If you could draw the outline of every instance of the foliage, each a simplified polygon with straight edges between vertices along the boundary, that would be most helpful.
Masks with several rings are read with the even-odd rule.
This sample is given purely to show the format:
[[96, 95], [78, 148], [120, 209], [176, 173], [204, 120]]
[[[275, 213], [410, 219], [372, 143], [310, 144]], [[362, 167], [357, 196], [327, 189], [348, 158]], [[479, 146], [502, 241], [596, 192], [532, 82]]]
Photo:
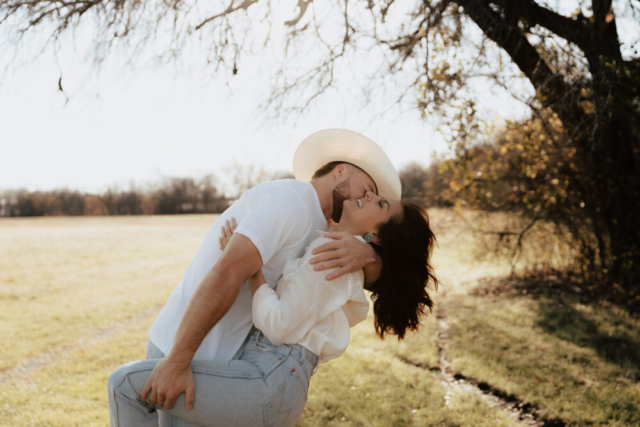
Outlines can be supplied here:
[[426, 169], [416, 163], [409, 164], [399, 172], [402, 188], [402, 198], [403, 202], [412, 203], [426, 207], [448, 207], [452, 206], [450, 199], [446, 197], [446, 191], [448, 187], [451, 176], [443, 171], [440, 163], [436, 162], [432, 162]]
[[0, 217], [104, 215], [136, 215], [192, 213], [220, 213], [228, 207], [228, 198], [217, 189], [213, 176], [209, 175], [197, 180], [190, 178], [166, 178], [164, 182], [151, 186], [146, 190], [132, 186], [127, 190], [120, 190], [115, 187], [111, 187], [101, 194], [86, 194], [66, 189], [61, 190], [28, 192], [27, 190], [8, 190], [0, 193]]
[[[640, 63], [636, 51], [622, 48], [618, 38], [617, 20], [611, 1], [594, 1], [568, 17], [532, 1], [461, 1], [452, 6], [484, 33], [483, 47], [499, 47], [498, 58], [505, 53], [535, 90], [534, 96], [525, 100], [531, 112], [531, 118], [521, 123], [509, 123], [498, 134], [495, 143], [479, 143], [486, 135], [489, 124], [479, 116], [474, 102], [464, 95], [464, 82], [469, 83], [473, 72], [468, 63], [454, 67], [445, 62], [435, 69], [424, 84], [421, 96], [425, 112], [448, 103], [451, 98], [443, 95], [442, 85], [462, 96], [453, 103], [459, 106], [444, 124], [455, 151], [457, 173], [451, 189], [470, 206], [517, 211], [530, 220], [526, 228], [498, 233], [499, 237], [515, 235], [517, 245], [521, 245], [523, 233], [538, 220], [545, 219], [558, 225], [558, 235], [569, 232], [578, 248], [580, 271], [607, 274], [612, 282], [623, 283], [628, 289], [638, 289], [637, 281], [640, 276], [640, 234], [634, 224], [638, 222], [640, 209]], [[491, 78], [494, 83], [509, 88], [517, 96], [516, 85], [507, 81], [504, 69], [491, 63], [492, 55], [486, 51], [472, 67], [495, 70]], [[637, 13], [635, 4], [619, 2], [615, 9], [632, 17]], [[449, 25], [444, 33], [451, 35]]]
[[253, 165], [235, 165], [226, 170], [228, 181], [223, 192], [222, 186], [212, 174], [197, 179], [189, 177], [168, 177], [159, 182], [140, 187], [131, 184], [130, 189], [120, 189], [113, 185], [101, 194], [82, 193], [76, 190], [63, 189], [59, 190], [30, 192], [24, 189], [0, 191], [0, 217], [59, 216], [100, 215], [140, 215], [206, 213], [221, 213], [229, 206], [229, 202], [238, 198], [245, 191], [261, 183], [279, 179], [294, 178], [290, 173], [281, 171], [271, 172]]
[[497, 240], [496, 248], [503, 244], [512, 248], [512, 256], [517, 256], [528, 234], [532, 233], [534, 224], [540, 221], [553, 225], [546, 238], [568, 242], [574, 251], [571, 258], [575, 258], [575, 270], [585, 272], [606, 270], [607, 261], [600, 257], [607, 253], [593, 232], [592, 219], [585, 208], [586, 196], [576, 188], [576, 183], [583, 179], [576, 154], [576, 150], [565, 137], [561, 122], [555, 113], [549, 111], [538, 119], [521, 122], [508, 122], [485, 142], [468, 146], [463, 142], [458, 145], [456, 158], [442, 163], [441, 169], [446, 169], [451, 177], [446, 194], [455, 205], [488, 211], [501, 211], [517, 213], [523, 220], [516, 228], [510, 225], [500, 230], [483, 231]]
[[146, 210], [142, 205], [148, 204], [145, 195], [141, 194], [143, 192], [132, 187], [128, 190], [120, 191], [116, 188], [110, 188], [102, 195], [98, 197], [102, 205], [108, 215], [138, 215], [146, 213], [149, 213], [148, 206]]
[[[458, 144], [455, 158], [442, 164], [441, 169], [446, 169], [451, 175], [448, 197], [456, 204], [482, 210], [516, 212], [527, 220], [520, 227], [489, 232], [501, 243], [508, 241], [516, 252], [520, 249], [527, 234], [538, 221], [545, 221], [556, 225], [548, 237], [569, 242], [575, 252], [575, 268], [578, 272], [607, 274], [610, 267], [616, 264], [611, 239], [603, 230], [601, 210], [606, 201], [596, 199], [589, 193], [599, 181], [591, 176], [585, 176], [585, 167], [576, 147], [566, 135], [561, 122], [553, 111], [547, 110], [539, 118], [518, 122], [509, 122], [485, 142], [467, 146], [468, 140]], [[629, 267], [626, 273], [630, 273], [633, 269]]]
[[[502, 145], [508, 152], [490, 155], [496, 165], [486, 173], [524, 175], [477, 194], [465, 186], [470, 177], [460, 177], [460, 183], [474, 203], [518, 186], [507, 198], [523, 197], [517, 209], [532, 220], [544, 215], [568, 229], [580, 246], [582, 269], [607, 275], [613, 283], [636, 289], [640, 280], [640, 174], [640, 59], [637, 38], [639, 6], [637, 0], [576, 0], [574, 9], [562, 3], [527, 0], [423, 0], [405, 3], [392, 0], [343, 1], [339, 0], [314, 1], [298, 0], [296, 16], [284, 23], [288, 33], [284, 51], [278, 59], [281, 69], [274, 75], [273, 90], [267, 104], [289, 111], [302, 111], [335, 84], [339, 76], [350, 74], [354, 63], [364, 71], [355, 80], [368, 98], [378, 89], [398, 94], [398, 101], [410, 99], [427, 119], [436, 123], [458, 156], [466, 156], [492, 121], [488, 113], [478, 114], [477, 103], [491, 89], [500, 89], [527, 107], [531, 130], [523, 133], [515, 151], [509, 150], [508, 130]], [[15, 42], [37, 29], [48, 33], [55, 42], [85, 21], [93, 22], [96, 59], [101, 60], [115, 48], [123, 46], [133, 59], [146, 48], [164, 58], [178, 58], [192, 39], [202, 41], [204, 64], [212, 64], [228, 76], [236, 75], [244, 54], [267, 49], [272, 41], [271, 23], [272, 1], [250, 0], [225, 4], [180, 0], [156, 2], [150, 0], [96, 1], [62, 3], [56, 0], [0, 0], [0, 24]], [[536, 126], [552, 127], [544, 132], [554, 144], [540, 148], [529, 138]], [[516, 160], [519, 151], [522, 164], [501, 164], [503, 159]], [[542, 169], [538, 159], [558, 160]], [[557, 142], [552, 137], [561, 129]], [[482, 150], [492, 152], [485, 143]], [[529, 184], [543, 186], [534, 190]]]
[[217, 188], [213, 185], [212, 176], [207, 176], [197, 182], [192, 178], [175, 178], [167, 179], [163, 185], [151, 194], [151, 198], [154, 204], [154, 213], [159, 214], [207, 213], [219, 213], [224, 211], [228, 206], [228, 201], [224, 196], [220, 195]]
[[31, 193], [23, 189], [21, 190], [9, 190], [0, 195], [0, 216], [14, 217], [23, 216], [66, 215], [75, 216], [88, 214], [89, 209], [87, 205], [90, 203], [84, 195], [77, 191], [63, 190], [56, 190], [48, 192], [38, 191]]

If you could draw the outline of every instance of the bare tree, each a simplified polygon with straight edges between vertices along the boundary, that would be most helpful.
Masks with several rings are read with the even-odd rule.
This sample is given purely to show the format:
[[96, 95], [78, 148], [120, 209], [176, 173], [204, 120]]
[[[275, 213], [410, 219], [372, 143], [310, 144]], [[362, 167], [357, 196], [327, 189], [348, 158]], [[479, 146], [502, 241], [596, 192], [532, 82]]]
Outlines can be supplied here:
[[[278, 111], [303, 111], [348, 71], [349, 64], [367, 65], [358, 79], [366, 96], [377, 89], [397, 88], [390, 102], [407, 100], [421, 110], [427, 120], [436, 118], [444, 135], [449, 138], [457, 156], [464, 156], [472, 142], [477, 142], [484, 124], [476, 109], [475, 88], [482, 84], [503, 88], [528, 107], [533, 119], [557, 118], [561, 123], [561, 136], [548, 139], [558, 153], [573, 153], [552, 167], [568, 177], [567, 191], [581, 203], [555, 219], [566, 224], [579, 224], [595, 238], [589, 269], [596, 269], [635, 288], [640, 278], [640, 231], [637, 227], [640, 209], [640, 66], [637, 39], [621, 44], [621, 27], [626, 26], [628, 33], [638, 32], [640, 4], [637, 0], [577, 0], [571, 10], [562, 10], [567, 2], [523, 0], [425, 0], [408, 3], [391, 0], [298, 0], [296, 14], [284, 24], [288, 30], [279, 73], [274, 74], [273, 90], [267, 102]], [[100, 61], [111, 52], [125, 50], [132, 58], [151, 48], [163, 59], [176, 59], [193, 39], [205, 46], [205, 62], [230, 77], [242, 69], [243, 55], [253, 53], [272, 42], [271, 14], [274, 3], [268, 0], [230, 0], [225, 3], [176, 0], [159, 1], [143, 0], [0, 0], [0, 25], [15, 43], [30, 32], [49, 32], [52, 50], [63, 37], [84, 22], [93, 22], [95, 60]], [[530, 218], [544, 216], [546, 211], [532, 207]]]

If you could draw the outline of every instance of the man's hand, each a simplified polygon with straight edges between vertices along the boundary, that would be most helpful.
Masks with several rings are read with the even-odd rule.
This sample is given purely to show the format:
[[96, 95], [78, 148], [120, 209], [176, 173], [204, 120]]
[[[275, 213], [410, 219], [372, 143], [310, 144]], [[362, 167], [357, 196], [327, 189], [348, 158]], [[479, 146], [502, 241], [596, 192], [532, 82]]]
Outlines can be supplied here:
[[141, 399], [146, 400], [148, 395], [150, 403], [168, 409], [172, 408], [176, 399], [181, 393], [185, 392], [185, 402], [187, 410], [192, 410], [195, 398], [195, 385], [192, 372], [189, 363], [184, 368], [184, 364], [179, 364], [171, 361], [169, 356], [160, 361], [153, 370], [141, 394]]
[[332, 280], [341, 276], [344, 274], [360, 270], [367, 264], [377, 262], [375, 251], [371, 246], [357, 239], [348, 232], [331, 232], [323, 235], [334, 240], [321, 245], [313, 250], [312, 255], [318, 255], [310, 259], [310, 264], [315, 265], [314, 270], [320, 271], [337, 267], [341, 268], [326, 276], [326, 280]]

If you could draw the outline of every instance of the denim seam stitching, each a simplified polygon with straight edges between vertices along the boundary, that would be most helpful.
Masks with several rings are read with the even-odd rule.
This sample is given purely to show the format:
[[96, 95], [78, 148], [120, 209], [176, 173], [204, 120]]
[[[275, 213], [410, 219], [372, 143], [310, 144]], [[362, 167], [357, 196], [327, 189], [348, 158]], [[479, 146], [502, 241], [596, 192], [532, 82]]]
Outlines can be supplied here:
[[291, 372], [298, 383], [303, 392], [303, 396], [304, 396], [306, 400], [307, 396], [308, 388], [304, 388], [306, 387], [301, 383], [301, 379], [299, 378], [299, 374], [296, 373], [298, 372]]
[[271, 402], [284, 388], [287, 382], [291, 372], [287, 372], [282, 382], [274, 394], [267, 399], [263, 404], [264, 415], [267, 420], [265, 424], [267, 426], [272, 426], [273, 424], [270, 416], [270, 407], [272, 406]]

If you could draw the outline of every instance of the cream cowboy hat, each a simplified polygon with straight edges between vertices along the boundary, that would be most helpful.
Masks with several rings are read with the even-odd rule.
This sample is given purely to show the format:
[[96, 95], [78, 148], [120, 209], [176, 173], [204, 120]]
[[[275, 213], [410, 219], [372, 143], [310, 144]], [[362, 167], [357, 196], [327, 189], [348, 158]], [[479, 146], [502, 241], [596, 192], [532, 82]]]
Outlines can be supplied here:
[[374, 141], [357, 132], [344, 129], [326, 129], [314, 133], [303, 140], [298, 147], [294, 155], [293, 168], [295, 178], [304, 182], [310, 181], [315, 172], [323, 166], [330, 162], [339, 161], [350, 163], [360, 168], [368, 174], [375, 183], [380, 196], [397, 201], [401, 200], [401, 183], [397, 172], [387, 155]]

